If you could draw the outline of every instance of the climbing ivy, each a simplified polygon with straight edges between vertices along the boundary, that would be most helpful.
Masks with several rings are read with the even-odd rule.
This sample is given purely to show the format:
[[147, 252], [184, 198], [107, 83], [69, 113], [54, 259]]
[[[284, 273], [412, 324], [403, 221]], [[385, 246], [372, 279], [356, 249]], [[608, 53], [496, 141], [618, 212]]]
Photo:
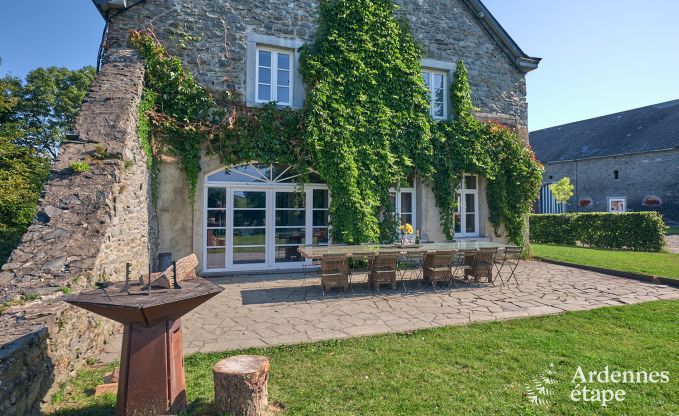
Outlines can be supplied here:
[[433, 190], [440, 213], [442, 228], [448, 238], [453, 238], [457, 208], [456, 189], [461, 182], [463, 173], [477, 174], [485, 178], [489, 215], [489, 219], [497, 234], [503, 224], [510, 239], [519, 245], [523, 245], [526, 215], [530, 212], [532, 204], [541, 184], [542, 166], [536, 161], [533, 153], [516, 131], [495, 122], [487, 123], [479, 122], [472, 114], [476, 109], [472, 103], [467, 71], [463, 62], [458, 61], [451, 93], [452, 106], [455, 119], [451, 121], [440, 121], [433, 124], [434, 161]]
[[451, 93], [455, 118], [450, 121], [434, 121], [429, 114], [428, 92], [421, 77], [421, 52], [411, 35], [407, 23], [395, 19], [393, 0], [326, 0], [321, 2], [319, 28], [314, 41], [302, 49], [301, 71], [308, 93], [304, 110], [281, 109], [273, 103], [257, 108], [247, 107], [235, 91], [213, 97], [198, 84], [177, 58], [169, 56], [151, 31], [132, 32], [131, 40], [146, 62], [146, 92], [140, 108], [146, 114], [141, 127], [152, 126], [154, 130], [147, 145], [142, 138], [142, 145], [156, 156], [164, 151], [177, 156], [186, 175], [192, 199], [200, 172], [201, 151], [217, 154], [226, 166], [250, 162], [291, 164], [303, 173], [312, 167], [324, 178], [332, 194], [330, 213], [335, 241], [354, 243], [388, 240], [397, 226], [388, 190], [406, 182], [413, 174], [431, 181], [445, 234], [453, 238], [456, 207], [456, 190], [464, 172], [478, 174], [486, 179], [490, 221], [498, 233], [502, 224], [515, 244], [523, 244], [524, 220], [540, 184], [541, 167], [516, 132], [496, 123], [482, 123], [476, 120], [465, 66], [459, 61]]
[[404, 182], [413, 171], [425, 176], [431, 174], [431, 151], [427, 92], [421, 76], [421, 54], [410, 34], [407, 23], [394, 20], [394, 3], [390, 0], [335, 0], [321, 3], [319, 28], [315, 41], [303, 50], [301, 62], [302, 77], [308, 87], [306, 129], [304, 136], [316, 169], [326, 181], [333, 196], [330, 209], [335, 239], [349, 243], [378, 241], [380, 232], [378, 219], [389, 198], [389, 188]]

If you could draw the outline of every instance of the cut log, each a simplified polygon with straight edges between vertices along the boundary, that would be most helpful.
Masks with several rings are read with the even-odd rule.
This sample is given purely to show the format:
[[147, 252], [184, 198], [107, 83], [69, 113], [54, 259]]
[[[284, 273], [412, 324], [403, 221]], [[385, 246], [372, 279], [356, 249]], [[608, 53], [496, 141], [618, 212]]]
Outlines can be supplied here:
[[[177, 281], [192, 280], [196, 278], [196, 268], [198, 265], [198, 260], [196, 254], [192, 254], [181, 259], [176, 262], [177, 272]], [[173, 280], [173, 268], [172, 265], [164, 271], [151, 274], [152, 281], [152, 285], [156, 287], [171, 288]], [[146, 284], [148, 281], [148, 274], [144, 274], [141, 278]]]
[[213, 368], [215, 391], [215, 404], [219, 414], [225, 413], [237, 416], [261, 416], [268, 415], [268, 381], [270, 362], [267, 357], [261, 356], [242, 355], [232, 357], [219, 361]]

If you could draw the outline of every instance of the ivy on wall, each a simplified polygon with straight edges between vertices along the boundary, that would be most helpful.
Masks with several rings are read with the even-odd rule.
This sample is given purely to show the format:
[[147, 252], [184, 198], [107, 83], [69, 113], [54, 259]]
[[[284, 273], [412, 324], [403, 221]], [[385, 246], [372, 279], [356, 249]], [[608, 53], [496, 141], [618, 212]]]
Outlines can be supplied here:
[[433, 190], [440, 213], [441, 223], [445, 235], [450, 239], [454, 236], [455, 214], [458, 210], [456, 192], [464, 173], [477, 174], [485, 178], [489, 215], [489, 219], [496, 233], [504, 226], [510, 239], [519, 245], [523, 245], [526, 225], [525, 221], [542, 181], [542, 167], [530, 149], [516, 132], [498, 123], [481, 123], [473, 115], [475, 109], [472, 103], [467, 71], [463, 62], [458, 61], [451, 93], [451, 100], [455, 120], [437, 122], [433, 124], [434, 163]]
[[315, 41], [303, 50], [301, 62], [302, 77], [309, 88], [307, 99], [307, 126], [304, 136], [316, 169], [326, 181], [333, 196], [330, 209], [335, 240], [351, 243], [379, 240], [380, 230], [378, 219], [389, 199], [389, 188], [405, 181], [413, 171], [427, 177], [431, 172], [432, 149], [430, 140], [427, 92], [421, 74], [421, 54], [410, 34], [407, 23], [394, 20], [394, 3], [390, 0], [336, 0], [321, 3], [319, 28]]
[[428, 92], [421, 77], [421, 52], [411, 36], [407, 23], [395, 20], [393, 0], [329, 0], [321, 3], [319, 28], [314, 42], [302, 48], [301, 70], [308, 92], [305, 109], [298, 111], [280, 108], [272, 104], [255, 108], [248, 108], [235, 92], [212, 96], [198, 84], [177, 58], [169, 55], [150, 30], [133, 32], [130, 40], [144, 58], [146, 69], [146, 88], [145, 97], [145, 122], [154, 127], [154, 133], [143, 146], [156, 156], [166, 152], [177, 156], [186, 175], [191, 199], [195, 195], [202, 151], [219, 155], [225, 166], [250, 162], [291, 164], [304, 173], [308, 167], [315, 169], [325, 180], [333, 196], [330, 208], [334, 240], [348, 243], [373, 242], [396, 233], [388, 189], [404, 182], [413, 174], [431, 181], [445, 234], [453, 238], [457, 188], [464, 171], [486, 177], [490, 220], [497, 232], [502, 224], [514, 243], [523, 244], [525, 219], [541, 182], [541, 168], [516, 132], [498, 124], [478, 122], [473, 115], [474, 109], [464, 63], [459, 63], [451, 92], [455, 119], [450, 121], [434, 121], [429, 114]]

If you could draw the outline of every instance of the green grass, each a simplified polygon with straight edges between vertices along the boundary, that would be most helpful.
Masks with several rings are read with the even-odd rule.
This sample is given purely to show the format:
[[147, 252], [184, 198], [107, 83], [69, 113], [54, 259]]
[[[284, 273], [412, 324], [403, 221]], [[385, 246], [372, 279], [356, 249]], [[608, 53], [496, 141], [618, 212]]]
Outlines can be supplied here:
[[[272, 365], [269, 385], [270, 399], [285, 409], [284, 415], [583, 415], [679, 415], [679, 341], [676, 318], [679, 313], [679, 302], [664, 301], [520, 320], [431, 329], [407, 334], [394, 334], [267, 349], [250, 349], [245, 353], [269, 355]], [[568, 396], [575, 386], [571, 381], [579, 365], [586, 371], [601, 371], [607, 365], [612, 370], [670, 371], [670, 384], [597, 385], [593, 387], [626, 390], [626, 400], [604, 408], [597, 404], [572, 402]], [[197, 354], [186, 357], [187, 386], [191, 414], [210, 414], [213, 389], [211, 368], [217, 361], [240, 352]], [[94, 398], [83, 393], [92, 389], [103, 371], [83, 372], [63, 390], [59, 403], [64, 409], [60, 414], [113, 414], [112, 397]], [[526, 385], [546, 370], [550, 363], [554, 364], [555, 377], [560, 383], [552, 385], [554, 393], [546, 406], [531, 405], [525, 395]]]
[[667, 233], [667, 235], [679, 235], [679, 226], [668, 226]]
[[533, 254], [535, 256], [558, 261], [591, 266], [636, 273], [653, 276], [660, 276], [670, 278], [679, 278], [679, 254], [660, 252], [660, 253], [613, 250], [554, 245], [532, 244]]

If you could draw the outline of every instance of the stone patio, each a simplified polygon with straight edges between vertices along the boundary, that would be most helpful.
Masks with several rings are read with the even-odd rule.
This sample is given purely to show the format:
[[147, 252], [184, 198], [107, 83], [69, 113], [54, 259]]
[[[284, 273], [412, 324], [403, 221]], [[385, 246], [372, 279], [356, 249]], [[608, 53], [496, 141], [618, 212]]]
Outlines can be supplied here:
[[[656, 300], [679, 299], [679, 289], [539, 262], [522, 262], [517, 271], [520, 287], [513, 282], [508, 286], [476, 286], [464, 285], [451, 289], [442, 287], [435, 293], [432, 288], [409, 284], [407, 295], [400, 287], [395, 291], [388, 289], [370, 293], [365, 283], [356, 284], [354, 293], [347, 292], [341, 298], [335, 289], [323, 300], [316, 273], [300, 274], [246, 275], [213, 279], [226, 290], [188, 315], [183, 320], [185, 353], [220, 351], [250, 347], [262, 347], [393, 332], [403, 332], [424, 328], [545, 315]], [[120, 340], [113, 340], [107, 359], [114, 359], [119, 353]], [[365, 278], [360, 276], [356, 279], [364, 282]]]

